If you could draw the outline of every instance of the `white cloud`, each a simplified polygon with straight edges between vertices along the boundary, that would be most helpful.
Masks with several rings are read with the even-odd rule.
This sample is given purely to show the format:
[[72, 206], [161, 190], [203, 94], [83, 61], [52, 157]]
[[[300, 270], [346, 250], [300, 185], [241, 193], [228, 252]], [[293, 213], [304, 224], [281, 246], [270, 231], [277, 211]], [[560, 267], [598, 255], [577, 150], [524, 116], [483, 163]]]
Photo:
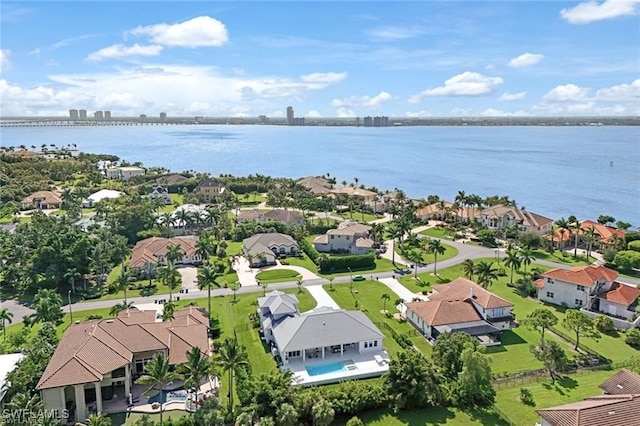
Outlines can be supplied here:
[[502, 94], [500, 98], [498, 99], [501, 101], [511, 101], [523, 99], [526, 95], [527, 92], [523, 92], [513, 93], [505, 92], [507, 93]]
[[158, 45], [143, 45], [135, 44], [132, 46], [125, 46], [121, 44], [116, 44], [101, 49], [88, 55], [87, 60], [92, 61], [101, 61], [105, 59], [122, 58], [132, 56], [158, 56], [162, 51], [164, 46]]
[[187, 21], [171, 25], [165, 23], [146, 26], [139, 26], [128, 33], [135, 35], [146, 35], [150, 36], [153, 42], [167, 46], [191, 47], [192, 48], [204, 46], [213, 47], [218, 47], [228, 43], [228, 34], [226, 26], [221, 22], [208, 16], [200, 16]]
[[11, 53], [10, 50], [2, 49], [0, 49], [0, 72], [2, 72], [7, 71], [10, 67], [10, 62], [9, 58]]
[[366, 33], [373, 38], [384, 40], [400, 40], [405, 39], [412, 38], [425, 33], [425, 29], [420, 27], [414, 26], [407, 27], [403, 26], [382, 26], [371, 30]]
[[468, 71], [457, 75], [445, 81], [443, 86], [425, 90], [409, 97], [409, 103], [416, 103], [426, 96], [479, 96], [489, 94], [495, 92], [502, 84], [504, 80], [500, 77], [490, 77], [477, 73]]
[[597, 90], [595, 96], [597, 100], [606, 101], [640, 101], [640, 79], [638, 79], [629, 84], [623, 84]]
[[536, 64], [544, 58], [544, 54], [536, 54], [527, 52], [517, 57], [513, 58], [509, 61], [508, 66], [515, 68], [519, 68], [528, 67]]
[[41, 52], [40, 48], [34, 48], [34, 49], [28, 52], [27, 55], [32, 56], [38, 56], [42, 53]]
[[317, 72], [300, 76], [300, 80], [307, 83], [329, 84], [337, 82], [342, 80], [347, 77], [347, 72], [331, 72], [323, 73]]
[[640, 2], [640, 0], [606, 0], [602, 2], [590, 1], [581, 3], [572, 8], [565, 8], [560, 11], [560, 16], [572, 24], [585, 24], [597, 21], [615, 18], [622, 16], [636, 15], [637, 11], [637, 6]]
[[310, 110], [306, 115], [307, 117], [316, 118], [321, 117], [321, 115], [319, 111], [315, 110]]
[[530, 113], [523, 111], [512, 112], [508, 112], [493, 108], [489, 108], [480, 113], [481, 116], [492, 117], [502, 117], [525, 116], [529, 116]]
[[543, 96], [543, 101], [558, 102], [564, 102], [581, 101], [586, 100], [591, 89], [589, 88], [580, 87], [574, 84], [567, 84], [565, 85], [561, 85], [556, 87]]
[[357, 116], [354, 111], [346, 108], [341, 107], [343, 108], [338, 108], [336, 111], [336, 117], [341, 118], [350, 118], [355, 117]]
[[411, 118], [430, 117], [434, 115], [430, 112], [425, 110], [419, 110], [421, 111], [410, 112], [406, 112], [406, 116]]
[[390, 94], [384, 91], [383, 91], [378, 94], [372, 97], [367, 95], [363, 96], [353, 96], [341, 99], [334, 99], [330, 102], [332, 107], [375, 107], [379, 106], [386, 101], [392, 98]]
[[240, 105], [235, 105], [237, 106], [233, 106], [230, 110], [233, 116], [236, 117], [245, 117], [249, 116], [250, 110], [250, 108], [246, 106]]

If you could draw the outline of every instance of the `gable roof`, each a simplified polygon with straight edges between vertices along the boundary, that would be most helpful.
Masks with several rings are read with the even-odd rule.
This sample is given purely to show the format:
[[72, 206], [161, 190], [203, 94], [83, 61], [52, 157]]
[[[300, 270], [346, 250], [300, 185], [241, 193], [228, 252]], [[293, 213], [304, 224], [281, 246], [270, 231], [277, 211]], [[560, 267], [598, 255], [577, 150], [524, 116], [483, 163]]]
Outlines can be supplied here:
[[447, 300], [451, 301], [456, 300], [463, 301], [467, 301], [471, 299], [477, 304], [485, 309], [489, 309], [503, 307], [513, 307], [513, 304], [492, 293], [476, 283], [463, 277], [459, 277], [447, 284], [434, 285], [433, 289], [436, 293], [429, 294], [429, 300], [437, 301], [438, 300]]
[[270, 220], [281, 222], [286, 224], [300, 222], [305, 220], [303, 216], [296, 211], [290, 210], [279, 209], [275, 209], [264, 213], [264, 217]]
[[494, 217], [500, 217], [506, 215], [510, 216], [519, 222], [524, 226], [538, 228], [553, 223], [554, 220], [523, 209], [519, 209], [514, 207], [501, 205], [498, 205], [492, 206], [485, 209], [481, 212], [481, 216]]
[[223, 188], [224, 186], [225, 185], [209, 177], [206, 177], [198, 184], [194, 190], [195, 191], [197, 191], [202, 188], [209, 187], [214, 187]]
[[351, 186], [346, 186], [341, 188], [331, 189], [330, 192], [334, 194], [346, 194], [350, 196], [357, 196], [365, 198], [368, 197], [372, 197], [377, 195], [377, 193], [364, 189], [360, 188], [356, 188]]
[[41, 202], [48, 204], [58, 204], [62, 203], [61, 194], [57, 192], [53, 191], [38, 191], [26, 197], [22, 200], [22, 204], [29, 204], [33, 203], [35, 199], [42, 200]]
[[589, 220], [583, 220], [580, 224], [581, 233], [583, 233], [592, 227], [597, 234], [598, 234], [602, 242], [607, 242], [611, 241], [612, 237], [616, 236], [623, 239], [625, 237], [625, 233], [621, 230], [608, 226]]
[[628, 306], [634, 303], [640, 296], [640, 289], [616, 282], [614, 282], [609, 290], [599, 295], [598, 297], [602, 298], [614, 303], [618, 303], [623, 305]]
[[366, 234], [370, 232], [372, 226], [361, 224], [357, 222], [351, 221], [342, 221], [336, 229], [331, 229], [326, 232], [327, 235], [347, 235]]
[[265, 247], [276, 246], [293, 246], [297, 247], [298, 245], [294, 238], [289, 235], [280, 233], [259, 233], [243, 240], [243, 244], [246, 249], [250, 251], [255, 246], [259, 244]]
[[603, 279], [608, 282], [616, 280], [618, 276], [617, 272], [601, 265], [597, 266], [588, 265], [590, 266], [580, 266], [569, 269], [556, 268], [543, 273], [542, 276], [546, 278], [551, 278], [573, 284], [586, 286], [588, 287], [592, 285], [597, 281]]
[[384, 336], [368, 317], [362, 311], [350, 311], [325, 308], [288, 318], [273, 328], [273, 335], [280, 351], [285, 352], [296, 350], [301, 350], [316, 347], [345, 344], [367, 340], [381, 340]]
[[640, 405], [640, 395], [603, 395], [588, 398], [583, 401], [537, 410], [538, 414], [551, 425], [558, 426], [618, 426], [622, 425], [629, 426], [636, 426], [640, 425], [640, 418], [638, 415], [638, 408]]
[[410, 302], [405, 304], [407, 308], [412, 311], [421, 318], [424, 322], [430, 326], [436, 326], [469, 322], [482, 321], [482, 319], [471, 303], [458, 300], [443, 300], [433, 301]]
[[[207, 353], [209, 347], [208, 343], [207, 326], [199, 321], [187, 325], [180, 319], [169, 322], [156, 322], [156, 312], [131, 310], [120, 312], [118, 318], [89, 321], [73, 325], [67, 329], [39, 381], [36, 390], [86, 383], [100, 382], [105, 374], [131, 363], [135, 353], [153, 351], [168, 351], [170, 365], [186, 362], [186, 351], [195, 346]], [[193, 312], [199, 308], [188, 307], [175, 313], [177, 318], [188, 316], [198, 317], [204, 314]]]
[[601, 384], [600, 387], [606, 394], [614, 395], [625, 394], [640, 394], [640, 375], [625, 369], [623, 369]]
[[322, 194], [329, 193], [331, 189], [331, 183], [327, 180], [321, 177], [308, 177], [297, 180], [297, 184], [303, 186], [313, 193], [316, 194]]
[[169, 175], [163, 176], [156, 179], [155, 180], [156, 183], [161, 184], [169, 185], [170, 184], [180, 184], [190, 179], [180, 174], [171, 174]]
[[196, 236], [182, 236], [169, 238], [153, 237], [142, 240], [137, 243], [132, 250], [132, 254], [129, 266], [134, 268], [141, 267], [148, 262], [156, 264], [159, 256], [165, 256], [168, 251], [169, 244], [179, 245], [187, 258], [196, 254], [198, 237]]
[[259, 308], [268, 308], [272, 315], [283, 314], [294, 312], [297, 312], [298, 300], [296, 296], [284, 293], [280, 291], [275, 290], [262, 297], [258, 298], [258, 304]]

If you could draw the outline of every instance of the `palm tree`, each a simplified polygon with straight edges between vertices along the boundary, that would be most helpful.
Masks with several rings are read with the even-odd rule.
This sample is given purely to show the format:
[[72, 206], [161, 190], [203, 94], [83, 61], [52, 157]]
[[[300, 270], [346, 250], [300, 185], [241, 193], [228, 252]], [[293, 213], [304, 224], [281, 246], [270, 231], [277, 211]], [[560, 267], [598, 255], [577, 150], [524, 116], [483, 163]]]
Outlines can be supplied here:
[[577, 250], [579, 239], [580, 230], [581, 230], [580, 224], [578, 220], [575, 216], [571, 215], [567, 220], [569, 224], [571, 233], [573, 234], [574, 240], [574, 258], [577, 258]]
[[3, 340], [6, 340], [6, 323], [12, 324], [13, 313], [11, 312], [6, 308], [2, 308], [1, 310], [0, 308], [0, 321], [2, 326], [3, 332]]
[[208, 295], [207, 293], [208, 301], [208, 314], [211, 318], [211, 289], [212, 285], [216, 283], [216, 278], [221, 275], [218, 272], [218, 267], [207, 264], [204, 267], [200, 268], [197, 279], [198, 281], [198, 288], [201, 290], [207, 287]]
[[111, 308], [109, 312], [110, 315], [115, 317], [116, 316], [121, 312], [131, 308], [133, 307], [133, 302], [128, 302], [122, 301], [124, 302], [118, 303]]
[[142, 266], [141, 271], [143, 276], [149, 279], [149, 286], [153, 285], [152, 278], [158, 274], [158, 269], [156, 264], [152, 262], [147, 262]]
[[163, 304], [162, 321], [170, 321], [174, 318], [174, 314], [176, 309], [176, 303], [172, 301], [169, 301]]
[[390, 225], [389, 230], [392, 238], [392, 242], [394, 247], [391, 247], [392, 251], [392, 262], [395, 266], [395, 243], [396, 239], [400, 244], [402, 238], [404, 235], [405, 231], [398, 223], [394, 222]]
[[493, 262], [485, 261], [480, 261], [476, 266], [476, 271], [475, 271], [478, 276], [478, 283], [484, 288], [489, 287], [492, 283], [494, 281], [498, 279], [498, 270], [493, 268]]
[[473, 276], [475, 272], [475, 265], [473, 260], [471, 259], [466, 259], [462, 264], [462, 268], [465, 275], [466, 276], [467, 276], [469, 280], [473, 280]]
[[248, 357], [244, 347], [240, 346], [236, 337], [235, 334], [233, 338], [227, 338], [224, 340], [219, 348], [216, 358], [217, 365], [225, 372], [229, 372], [229, 412], [233, 412], [233, 383], [234, 375], [249, 364]]
[[423, 261], [422, 253], [420, 251], [416, 250], [410, 250], [404, 254], [407, 259], [408, 260], [414, 264], [414, 279], [418, 280], [417, 279], [418, 269], [419, 265], [421, 265]]
[[184, 253], [182, 250], [181, 246], [177, 244], [169, 244], [167, 247], [166, 259], [167, 259], [168, 264], [175, 265], [175, 262], [182, 259], [184, 257]]
[[506, 266], [510, 268], [511, 272], [510, 279], [510, 283], [513, 283], [513, 278], [514, 270], [519, 268], [521, 264], [521, 259], [518, 252], [514, 249], [509, 249], [505, 252], [506, 256], [503, 260]]
[[464, 207], [468, 201], [465, 191], [458, 191], [458, 192], [454, 200], [454, 202], [455, 202], [461, 205], [463, 209], [463, 213], [462, 216], [464, 220]]
[[386, 293], [385, 293], [381, 295], [381, 299], [383, 300], [383, 312], [386, 313], [386, 303], [389, 299], [390, 301], [390, 295]]
[[[161, 392], [164, 387], [165, 383], [178, 379], [179, 375], [169, 370], [169, 359], [161, 353], [156, 353], [152, 359], [145, 365], [145, 374], [140, 377], [137, 381], [137, 383], [150, 386], [142, 393], [147, 396], [152, 392]], [[163, 403], [160, 403], [160, 425], [162, 426], [163, 422]]]
[[330, 285], [330, 289], [333, 289], [332, 284], [335, 278], [333, 275], [330, 275], [325, 278], [329, 281]]
[[175, 220], [176, 224], [181, 224], [183, 230], [183, 234], [186, 234], [187, 227], [193, 223], [193, 217], [190, 212], [183, 208], [175, 212]]
[[179, 274], [176, 268], [173, 265], [169, 264], [167, 266], [159, 269], [159, 274], [160, 278], [164, 283], [164, 284], [168, 286], [169, 292], [169, 300], [172, 301], [172, 291], [177, 279]]
[[593, 244], [597, 242], [599, 237], [599, 235], [595, 230], [594, 226], [590, 226], [590, 227], [586, 229], [583, 235], [583, 239], [587, 244], [587, 260], [588, 262], [593, 246]]
[[211, 359], [201, 351], [198, 347], [194, 346], [191, 350], [187, 351], [187, 361], [178, 367], [178, 370], [184, 380], [185, 388], [194, 388], [199, 389], [203, 379], [209, 376], [212, 370], [212, 366]]
[[569, 222], [564, 218], [560, 218], [562, 219], [556, 220], [555, 225], [557, 226], [561, 236], [561, 240], [558, 244], [562, 243], [562, 247], [564, 250], [564, 239], [565, 233], [569, 231], [570, 227], [571, 227]]
[[535, 258], [532, 251], [529, 247], [521, 247], [518, 251], [522, 265], [524, 265], [524, 270], [526, 273], [527, 267], [527, 266], [531, 264], [535, 259]]
[[123, 267], [120, 274], [117, 278], [115, 283], [118, 290], [124, 290], [124, 303], [127, 304], [127, 292], [130, 282], [131, 273], [127, 269]]
[[298, 293], [302, 293], [302, 290], [303, 280], [302, 276], [301, 276], [297, 278], [297, 281]]
[[437, 276], [437, 259], [438, 255], [441, 255], [445, 253], [446, 249], [438, 239], [429, 239], [427, 246], [427, 251], [434, 254], [434, 275]]
[[198, 240], [196, 244], [196, 254], [200, 256], [204, 264], [208, 264], [210, 256], [214, 254], [214, 248], [210, 241], [208, 233], [203, 232]]

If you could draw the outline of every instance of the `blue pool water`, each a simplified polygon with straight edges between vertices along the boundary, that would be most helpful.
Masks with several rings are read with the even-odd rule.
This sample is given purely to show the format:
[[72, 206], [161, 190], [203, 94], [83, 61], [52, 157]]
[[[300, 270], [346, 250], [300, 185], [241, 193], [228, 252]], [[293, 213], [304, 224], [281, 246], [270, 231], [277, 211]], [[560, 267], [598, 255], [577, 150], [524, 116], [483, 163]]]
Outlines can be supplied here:
[[175, 390], [169, 391], [163, 390], [162, 392], [155, 395], [149, 398], [148, 401], [149, 403], [160, 402], [164, 403], [174, 401], [186, 401], [187, 397], [187, 390]]
[[343, 362], [331, 362], [333, 363], [328, 363], [310, 366], [306, 366], [306, 370], [309, 376], [314, 376], [342, 371], [346, 371], [346, 368]]

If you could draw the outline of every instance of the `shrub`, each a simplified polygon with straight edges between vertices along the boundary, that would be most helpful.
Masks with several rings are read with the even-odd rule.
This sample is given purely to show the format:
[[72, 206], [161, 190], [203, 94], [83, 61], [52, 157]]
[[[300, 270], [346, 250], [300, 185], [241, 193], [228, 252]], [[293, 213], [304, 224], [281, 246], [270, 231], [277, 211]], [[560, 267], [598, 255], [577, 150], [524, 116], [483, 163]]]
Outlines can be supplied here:
[[608, 248], [604, 250], [603, 254], [603, 258], [605, 262], [609, 263], [613, 262], [615, 256], [617, 252], [617, 250], [613, 248]]
[[628, 271], [634, 268], [640, 268], [640, 252], [635, 251], [631, 250], [623, 250], [625, 251], [620, 251], [615, 254], [613, 261], [620, 269]]
[[640, 252], [640, 240], [635, 240], [628, 243], [628, 250], [637, 251], [635, 252]]
[[635, 348], [640, 348], [640, 330], [636, 328], [633, 328], [628, 330], [623, 334], [625, 334], [624, 339], [627, 344]]
[[362, 420], [359, 417], [355, 416], [353, 417], [347, 421], [346, 426], [364, 426], [364, 424]]
[[101, 316], [103, 315], [95, 314], [91, 314], [86, 317], [87, 320], [96, 320], [104, 318]]
[[527, 388], [523, 387], [524, 388], [520, 388], [520, 400], [523, 404], [531, 406], [535, 406], [535, 403], [532, 392]]
[[597, 330], [604, 333], [609, 333], [614, 332], [615, 328], [613, 320], [608, 316], [600, 314], [595, 317], [594, 321], [594, 325]]

